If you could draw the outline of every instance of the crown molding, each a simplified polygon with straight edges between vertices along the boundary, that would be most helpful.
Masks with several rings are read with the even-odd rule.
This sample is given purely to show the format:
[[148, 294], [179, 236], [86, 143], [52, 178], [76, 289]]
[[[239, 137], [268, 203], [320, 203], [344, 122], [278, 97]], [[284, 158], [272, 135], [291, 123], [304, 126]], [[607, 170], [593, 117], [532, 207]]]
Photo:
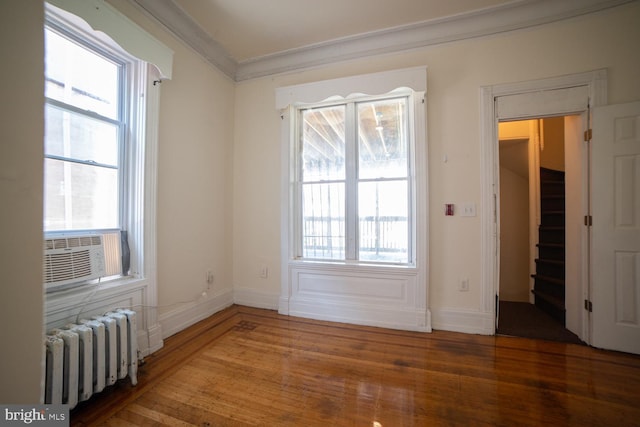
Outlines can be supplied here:
[[179, 39], [201, 56], [208, 62], [233, 80], [239, 65], [221, 45], [182, 8], [173, 0], [160, 1], [156, 0], [128, 0], [138, 6], [145, 12], [166, 28]]
[[632, 2], [638, 0], [515, 0], [509, 3], [443, 18], [347, 37], [258, 57], [238, 62], [173, 0], [160, 1], [154, 0], [129, 0], [138, 5], [214, 66], [236, 81], [240, 81], [306, 69], [337, 62], [415, 49], [438, 44], [497, 34], [554, 22], [575, 17]]

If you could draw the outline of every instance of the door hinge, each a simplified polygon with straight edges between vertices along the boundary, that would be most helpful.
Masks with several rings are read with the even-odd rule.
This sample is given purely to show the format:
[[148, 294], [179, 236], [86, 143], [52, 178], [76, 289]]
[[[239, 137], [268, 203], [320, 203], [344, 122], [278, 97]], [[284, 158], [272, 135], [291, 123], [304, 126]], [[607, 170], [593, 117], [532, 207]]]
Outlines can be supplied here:
[[584, 218], [584, 225], [588, 227], [592, 226], [592, 216], [590, 215], [585, 215]]
[[589, 300], [584, 300], [584, 307], [588, 312], [592, 312], [593, 310], [593, 305], [591, 301]]
[[591, 141], [592, 137], [592, 129], [588, 129], [584, 131], [584, 141], [588, 142]]

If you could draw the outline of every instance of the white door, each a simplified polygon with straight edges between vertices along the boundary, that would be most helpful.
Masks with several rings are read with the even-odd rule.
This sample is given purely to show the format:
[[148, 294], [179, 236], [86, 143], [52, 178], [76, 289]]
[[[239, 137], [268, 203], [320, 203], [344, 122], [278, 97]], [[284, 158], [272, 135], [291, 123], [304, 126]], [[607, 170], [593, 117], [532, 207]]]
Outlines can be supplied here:
[[591, 346], [640, 354], [640, 102], [614, 105], [595, 108], [593, 112], [592, 162], [591, 201], [593, 220], [591, 254], [591, 298], [593, 310], [591, 320], [592, 327]]

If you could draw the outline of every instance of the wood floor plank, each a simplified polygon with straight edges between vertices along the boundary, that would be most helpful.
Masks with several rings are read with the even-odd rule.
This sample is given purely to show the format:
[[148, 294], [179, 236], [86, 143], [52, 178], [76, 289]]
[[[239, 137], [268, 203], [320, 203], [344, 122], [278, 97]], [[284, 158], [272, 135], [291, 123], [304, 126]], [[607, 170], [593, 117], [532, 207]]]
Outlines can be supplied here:
[[71, 425], [172, 425], [227, 426], [269, 425], [280, 426], [422, 426], [426, 425], [505, 426], [575, 425], [584, 426], [640, 426], [640, 357], [595, 349], [580, 345], [507, 337], [493, 337], [436, 331], [430, 334], [365, 327], [282, 316], [273, 311], [234, 306], [166, 340], [164, 348], [149, 358], [142, 367], [139, 385], [133, 388], [119, 386], [72, 411]]

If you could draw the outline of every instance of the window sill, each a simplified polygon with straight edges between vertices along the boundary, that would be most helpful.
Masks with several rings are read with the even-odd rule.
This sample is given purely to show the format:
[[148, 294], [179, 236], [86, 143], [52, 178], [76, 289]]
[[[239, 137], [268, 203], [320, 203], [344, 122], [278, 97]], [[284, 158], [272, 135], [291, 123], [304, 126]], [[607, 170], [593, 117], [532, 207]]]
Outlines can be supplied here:
[[386, 274], [391, 274], [395, 273], [402, 274], [417, 274], [418, 268], [414, 265], [392, 264], [384, 264], [360, 262], [339, 261], [319, 260], [293, 259], [289, 261], [289, 268], [299, 268], [330, 271], [341, 271], [345, 272], [349, 271], [356, 272], [378, 272]]
[[131, 276], [115, 277], [100, 281], [93, 281], [71, 285], [60, 289], [48, 290], [45, 291], [46, 299], [50, 299], [58, 297], [67, 297], [79, 294], [84, 294], [95, 291], [96, 289], [103, 290], [122, 287], [124, 286], [133, 285], [146, 280], [144, 279]]
[[146, 293], [149, 282], [146, 278], [138, 278], [130, 276], [97, 283], [92, 283], [73, 288], [52, 292], [45, 294], [45, 321], [47, 329], [63, 326], [68, 323], [75, 323], [80, 316], [89, 317], [119, 308], [126, 308], [136, 305], [143, 304], [146, 299]]

